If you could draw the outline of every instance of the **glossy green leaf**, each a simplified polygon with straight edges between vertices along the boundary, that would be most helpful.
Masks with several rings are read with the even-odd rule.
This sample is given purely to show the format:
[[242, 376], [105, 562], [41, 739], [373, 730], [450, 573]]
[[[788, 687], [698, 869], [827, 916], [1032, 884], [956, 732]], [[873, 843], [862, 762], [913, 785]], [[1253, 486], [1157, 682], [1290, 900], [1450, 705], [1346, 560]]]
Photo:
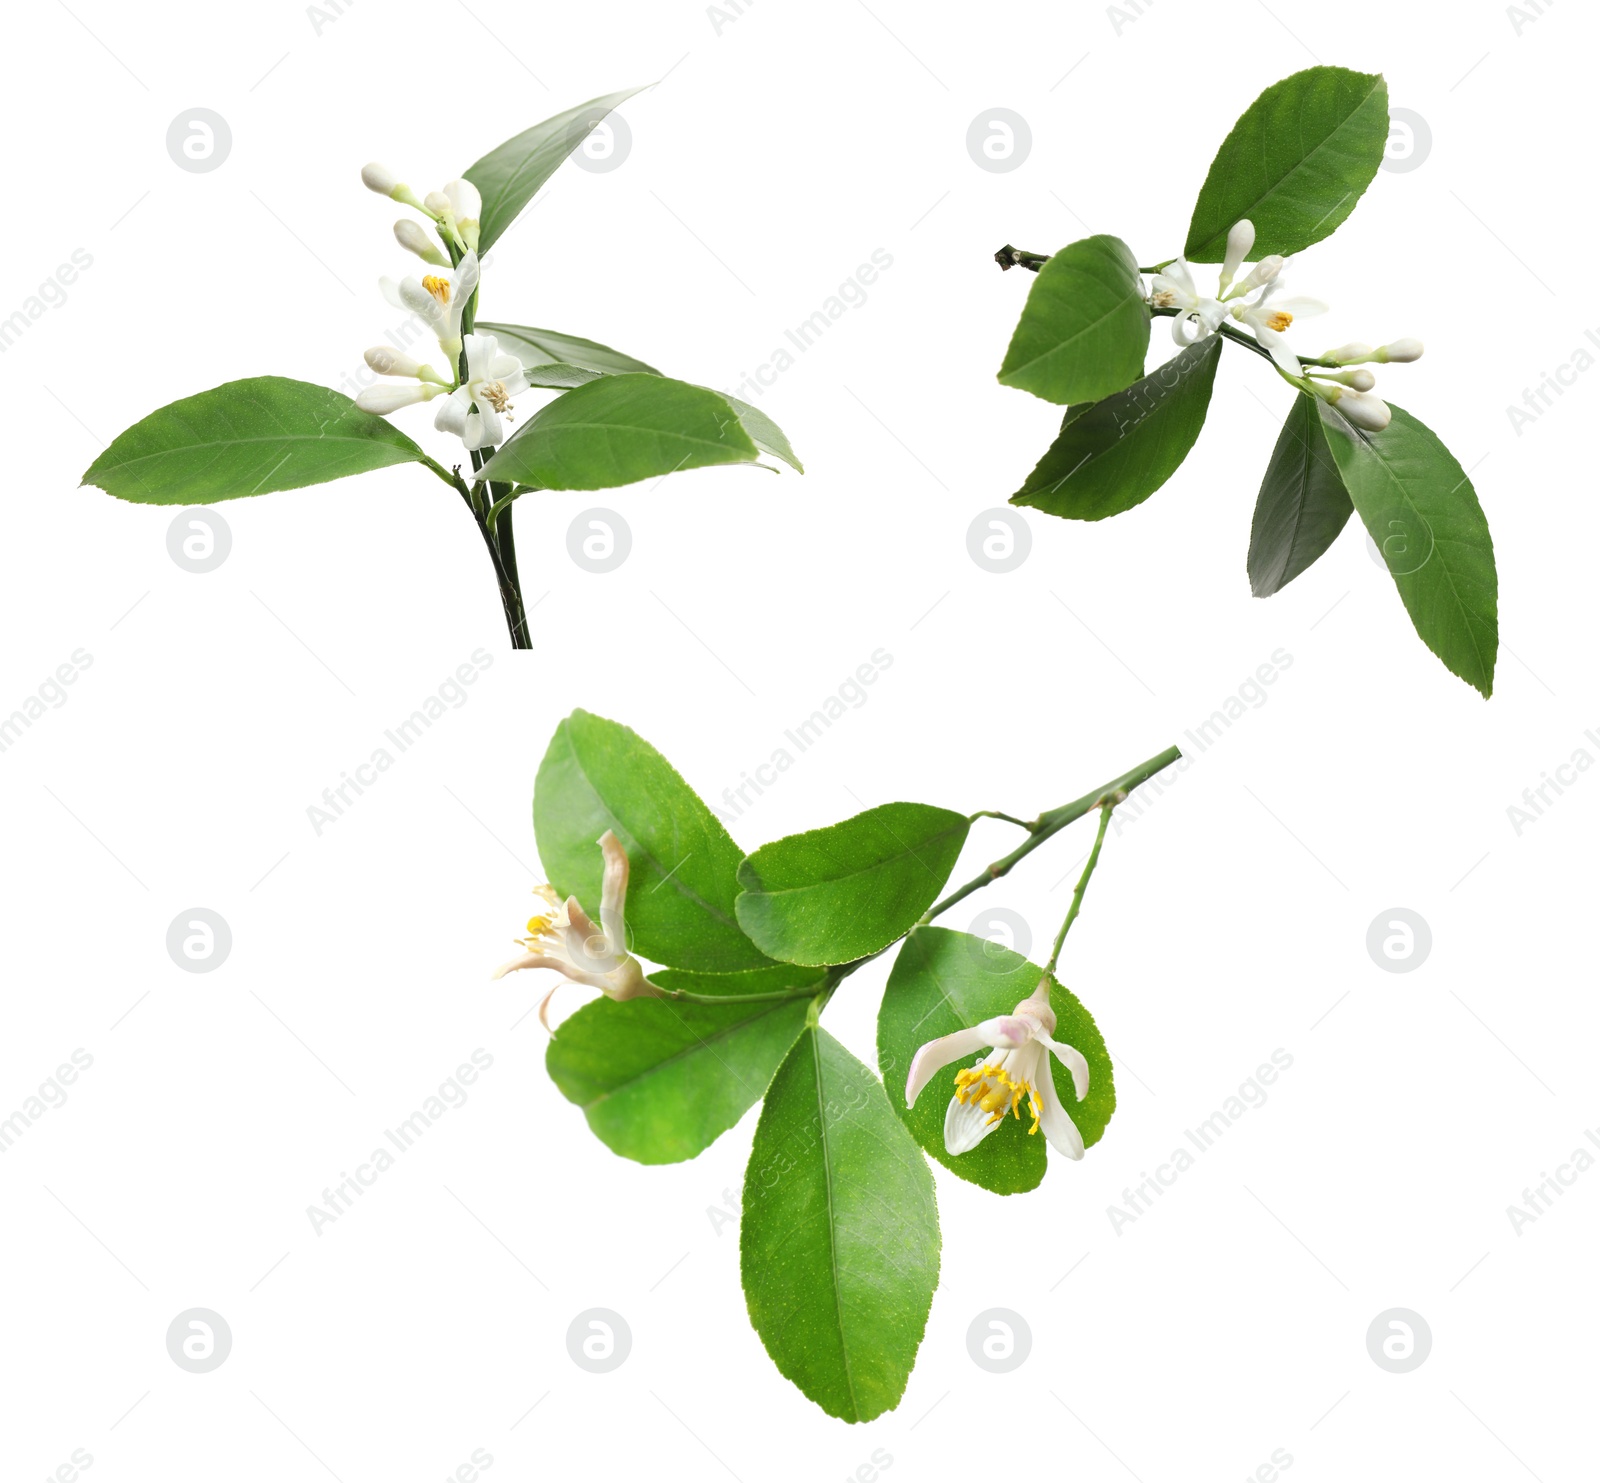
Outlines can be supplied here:
[[[957, 1071], [977, 1061], [966, 1057], [937, 1074], [923, 1089], [914, 1107], [906, 1108], [904, 1094], [911, 1061], [920, 1045], [995, 1016], [1010, 1013], [1036, 988], [1043, 970], [1002, 945], [971, 935], [930, 925], [916, 928], [902, 946], [884, 992], [878, 1019], [878, 1059], [889, 1101], [923, 1149], [961, 1177], [997, 1193], [1008, 1194], [1034, 1189], [1046, 1174], [1047, 1146], [1043, 1133], [1031, 1134], [1026, 1106], [1022, 1120], [1009, 1118], [973, 1150], [956, 1156], [946, 1152], [943, 1129]], [[1049, 1058], [1054, 1087], [1088, 1147], [1100, 1140], [1117, 1103], [1111, 1060], [1097, 1026], [1081, 1002], [1052, 978], [1050, 1002], [1058, 1017], [1054, 1039], [1079, 1049], [1091, 1068], [1088, 1095], [1080, 1105], [1069, 1072], [1053, 1057]]]
[[657, 375], [623, 374], [602, 377], [561, 395], [537, 411], [477, 474], [477, 479], [529, 483], [545, 489], [609, 489], [688, 468], [754, 462], [761, 450], [745, 430], [735, 409], [719, 393]]
[[568, 156], [610, 112], [641, 90], [634, 88], [599, 97], [542, 122], [504, 142], [462, 173], [477, 187], [483, 199], [478, 251], [484, 255]]
[[743, 892], [736, 901], [737, 918], [748, 935], [770, 956], [784, 961], [816, 965], [842, 964], [875, 952], [906, 932], [936, 899], [965, 843], [970, 821], [960, 813], [917, 803], [892, 803], [874, 808], [828, 827], [783, 838], [759, 849], [740, 865], [738, 875]]
[[361, 411], [352, 400], [333, 390], [287, 378], [268, 376], [233, 381], [162, 407], [121, 433], [91, 465], [82, 480], [122, 499], [138, 503], [194, 505], [307, 486], [404, 462], [418, 462], [437, 468], [419, 446], [386, 419]]
[[1391, 403], [1392, 420], [1381, 433], [1357, 430], [1333, 407], [1322, 403], [1320, 409], [1328, 444], [1353, 503], [1384, 559], [1419, 636], [1451, 671], [1488, 697], [1492, 692], [1498, 642], [1496, 569], [1488, 524], [1467, 475], [1443, 443], [1420, 421]]
[[1260, 598], [1274, 594], [1311, 565], [1328, 549], [1349, 520], [1353, 507], [1324, 434], [1316, 400], [1304, 394], [1296, 394], [1263, 478], [1253, 518], [1247, 565], [1253, 595]]
[[609, 827], [623, 843], [631, 861], [626, 910], [631, 950], [647, 960], [672, 967], [720, 973], [770, 966], [770, 961], [739, 928], [734, 908], [741, 851], [715, 816], [663, 756], [628, 727], [578, 709], [558, 725], [537, 775], [533, 813], [539, 854], [549, 879], [561, 896], [575, 895], [593, 915], [598, 910], [602, 863], [597, 841]]
[[543, 362], [532, 366], [524, 367], [524, 376], [530, 386], [535, 388], [569, 390], [599, 379], [604, 373], [562, 362]]
[[1121, 513], [1144, 501], [1172, 476], [1192, 448], [1205, 421], [1221, 350], [1221, 337], [1213, 334], [1190, 346], [1135, 384], [1084, 409], [1070, 408], [1059, 436], [1010, 502], [1070, 519], [1097, 520]]
[[548, 363], [564, 364], [607, 375], [633, 373], [660, 374], [655, 367], [598, 342], [549, 330], [500, 322], [478, 321], [477, 331], [497, 335], [502, 351], [516, 355], [526, 368]]
[[780, 459], [800, 473], [804, 472], [803, 466], [794, 452], [786, 436], [774, 421], [759, 409], [724, 393], [724, 398], [735, 411], [746, 433], [761, 451]]
[[810, 998], [777, 1000], [748, 997], [802, 986], [809, 971], [785, 965], [778, 970], [757, 970], [754, 974], [704, 975], [665, 970], [651, 975], [659, 988], [704, 993], [734, 989], [718, 979], [740, 979], [745, 992], [729, 992], [726, 1006], [646, 998], [617, 1002], [602, 998], [584, 1006], [560, 1024], [545, 1055], [550, 1076], [566, 1098], [581, 1107], [593, 1132], [615, 1153], [645, 1164], [672, 1163], [695, 1157], [732, 1126], [764, 1095], [773, 1076], [804, 1027]]
[[877, 1078], [826, 1031], [811, 1027], [803, 1032], [774, 1078], [759, 1121], [745, 1179], [740, 1237], [741, 1274], [752, 1323], [779, 1371], [828, 1414], [849, 1422], [868, 1421], [900, 1402], [924, 1332], [938, 1275], [940, 1241], [932, 1173], [888, 1104]]
[[1141, 375], [1148, 343], [1150, 311], [1143, 298], [1136, 260], [1124, 241], [1101, 234], [1077, 241], [1051, 256], [1037, 273], [999, 374], [1001, 384], [1019, 388], [1058, 404], [1097, 400], [1129, 386]]
[[1322, 65], [1296, 73], [1264, 91], [1238, 120], [1214, 159], [1195, 205], [1184, 253], [1191, 262], [1222, 262], [1229, 230], [1240, 219], [1249, 219], [1257, 229], [1252, 258], [1296, 253], [1331, 234], [1348, 217], [1383, 161], [1389, 130], [1387, 89], [1383, 77]]

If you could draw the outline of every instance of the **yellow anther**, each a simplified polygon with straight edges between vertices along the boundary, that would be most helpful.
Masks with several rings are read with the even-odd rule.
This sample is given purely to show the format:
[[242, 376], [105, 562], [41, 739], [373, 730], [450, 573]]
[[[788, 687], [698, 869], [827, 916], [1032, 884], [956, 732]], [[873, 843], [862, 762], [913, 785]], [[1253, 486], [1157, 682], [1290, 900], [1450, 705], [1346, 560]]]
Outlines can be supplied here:
[[512, 410], [507, 391], [502, 382], [496, 380], [479, 385], [475, 396], [484, 401], [498, 413], [509, 414]]
[[1293, 315], [1283, 311], [1276, 311], [1268, 316], [1266, 321], [1268, 328], [1278, 332], [1286, 331], [1293, 322]]
[[427, 275], [421, 281], [424, 288], [440, 305], [447, 305], [450, 297], [450, 284], [449, 280], [433, 275]]

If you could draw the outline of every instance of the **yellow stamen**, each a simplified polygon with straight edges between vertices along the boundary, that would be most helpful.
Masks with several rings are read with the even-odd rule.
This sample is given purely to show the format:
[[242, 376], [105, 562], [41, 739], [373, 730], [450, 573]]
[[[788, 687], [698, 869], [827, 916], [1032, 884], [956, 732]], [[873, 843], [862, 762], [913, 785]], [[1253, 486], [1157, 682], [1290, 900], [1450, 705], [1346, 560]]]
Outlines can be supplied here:
[[1293, 315], [1283, 311], [1276, 311], [1268, 316], [1266, 321], [1268, 328], [1280, 333], [1288, 329], [1293, 321]]
[[442, 305], [447, 305], [450, 297], [450, 284], [449, 280], [433, 275], [428, 275], [421, 280], [423, 288]]
[[1003, 1120], [1008, 1112], [1021, 1121], [1021, 1103], [1024, 1097], [1029, 1098], [1033, 1121], [1029, 1134], [1039, 1130], [1039, 1092], [1030, 1082], [1015, 1079], [998, 1064], [986, 1063], [976, 1067], [963, 1068], [955, 1074], [955, 1099], [961, 1106], [974, 1105], [987, 1115], [987, 1125], [991, 1126]]
[[508, 394], [502, 382], [496, 380], [479, 385], [476, 396], [484, 401], [498, 413], [508, 414], [513, 410], [508, 398]]
[[1151, 303], [1157, 307], [1169, 307], [1175, 302], [1175, 294], [1169, 290], [1156, 291], [1152, 296]]

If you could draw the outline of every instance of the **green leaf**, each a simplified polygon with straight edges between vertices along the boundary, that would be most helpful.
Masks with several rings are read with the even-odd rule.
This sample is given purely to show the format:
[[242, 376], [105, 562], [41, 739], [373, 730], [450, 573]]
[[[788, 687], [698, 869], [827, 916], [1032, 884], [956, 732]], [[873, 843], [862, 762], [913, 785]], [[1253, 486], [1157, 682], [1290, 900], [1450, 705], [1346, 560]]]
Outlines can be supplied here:
[[813, 1026], [804, 1031], [775, 1076], [758, 1124], [745, 1180], [740, 1238], [741, 1273], [751, 1321], [779, 1371], [828, 1414], [851, 1423], [867, 1421], [900, 1403], [925, 1328], [939, 1269], [939, 1232], [932, 1174], [886, 1102], [884, 1089], [866, 1068], [827, 1032]]
[[139, 503], [194, 505], [306, 486], [405, 462], [420, 462], [443, 474], [420, 447], [385, 419], [360, 410], [352, 400], [335, 391], [287, 378], [268, 376], [233, 381], [162, 407], [120, 434], [84, 473], [83, 481], [122, 499]]
[[1318, 65], [1269, 86], [1242, 115], [1215, 156], [1194, 208], [1184, 254], [1192, 262], [1216, 263], [1224, 259], [1228, 232], [1240, 219], [1249, 219], [1257, 229], [1252, 258], [1296, 253], [1330, 235], [1349, 215], [1383, 161], [1389, 130], [1387, 89], [1383, 77]]
[[655, 367], [594, 341], [549, 330], [497, 322], [479, 321], [476, 327], [479, 332], [497, 335], [502, 351], [518, 356], [526, 368], [549, 363], [560, 363], [607, 375], [633, 373], [660, 374]]
[[1097, 520], [1126, 511], [1147, 499], [1176, 471], [1193, 446], [1205, 421], [1221, 350], [1221, 337], [1213, 334], [1192, 345], [1131, 386], [1083, 409], [1070, 407], [1059, 436], [1010, 502], [1070, 519]]
[[[904, 1093], [911, 1061], [920, 1045], [997, 1015], [1009, 1014], [1035, 990], [1043, 970], [996, 942], [934, 926], [919, 926], [901, 947], [881, 1001], [878, 1024], [878, 1061], [891, 1104], [923, 1149], [959, 1176], [996, 1193], [1009, 1194], [1035, 1189], [1045, 1175], [1048, 1149], [1042, 1132], [1030, 1135], [1026, 1106], [1023, 1121], [1010, 1118], [967, 1154], [951, 1155], [945, 1149], [943, 1128], [957, 1070], [974, 1063], [975, 1057], [951, 1065], [926, 1084], [912, 1109], [905, 1106]], [[1111, 1060], [1097, 1026], [1081, 1002], [1052, 977], [1050, 1002], [1058, 1017], [1054, 1039], [1077, 1048], [1088, 1061], [1091, 1079], [1087, 1098], [1079, 1104], [1070, 1074], [1052, 1055], [1049, 1062], [1056, 1091], [1088, 1147], [1101, 1139], [1116, 1103]]]
[[724, 398], [737, 414], [745, 431], [760, 450], [783, 461], [800, 473], [804, 473], [804, 468], [779, 426], [762, 411], [723, 392]]
[[1492, 692], [1498, 641], [1496, 572], [1489, 528], [1470, 481], [1452, 454], [1423, 423], [1391, 403], [1392, 420], [1381, 433], [1357, 430], [1332, 405], [1320, 404], [1327, 441], [1353, 503], [1384, 559], [1419, 636], [1451, 671], [1488, 697]]
[[893, 803], [873, 808], [835, 825], [781, 839], [759, 849], [739, 866], [738, 877], [743, 893], [736, 900], [737, 918], [746, 932], [769, 956], [790, 962], [818, 965], [842, 964], [873, 953], [907, 932], [937, 897], [965, 843], [970, 821], [962, 814], [922, 804]]
[[[715, 983], [719, 977], [743, 981], [746, 995], [731, 991], [726, 1006], [646, 998], [617, 1002], [602, 998], [584, 1006], [561, 1024], [548, 1046], [546, 1061], [550, 1076], [567, 1099], [581, 1107], [593, 1132], [615, 1153], [645, 1164], [672, 1163], [695, 1157], [732, 1126], [764, 1095], [772, 1077], [803, 1029], [810, 1001], [807, 997], [747, 1000], [747, 995], [802, 986], [809, 971], [787, 966], [737, 975], [699, 975], [668, 970], [651, 975], [658, 987], [704, 993], [733, 988]], [[757, 977], [765, 983], [759, 991], [749, 981]]]
[[657, 375], [607, 375], [559, 396], [535, 413], [474, 477], [479, 480], [531, 483], [545, 489], [604, 490], [688, 468], [754, 462], [761, 452], [744, 429], [734, 408], [719, 393]]
[[557, 362], [544, 362], [531, 366], [524, 366], [524, 376], [530, 386], [543, 389], [569, 390], [599, 379], [603, 373], [567, 363]]
[[607, 114], [641, 90], [634, 88], [599, 97], [542, 122], [506, 141], [467, 169], [462, 175], [477, 187], [483, 199], [478, 248], [480, 256], [485, 254], [556, 170]]
[[1264, 475], [1253, 517], [1247, 567], [1253, 595], [1261, 599], [1277, 592], [1316, 561], [1333, 543], [1350, 517], [1353, 508], [1323, 431], [1317, 400], [1303, 393], [1296, 395]]
[[1129, 386], [1141, 375], [1148, 343], [1150, 311], [1143, 298], [1136, 260], [1125, 243], [1112, 236], [1098, 235], [1075, 242], [1050, 257], [1036, 275], [998, 377], [1002, 384], [1019, 388], [1058, 404], [1097, 400]]
[[598, 911], [602, 863], [597, 841], [609, 827], [623, 844], [631, 861], [625, 913], [633, 951], [645, 959], [672, 967], [723, 973], [770, 966], [770, 961], [740, 930], [734, 908], [741, 851], [714, 815], [664, 757], [628, 727], [578, 709], [558, 725], [537, 775], [533, 813], [539, 854], [551, 882], [561, 896], [576, 895], [591, 913]]

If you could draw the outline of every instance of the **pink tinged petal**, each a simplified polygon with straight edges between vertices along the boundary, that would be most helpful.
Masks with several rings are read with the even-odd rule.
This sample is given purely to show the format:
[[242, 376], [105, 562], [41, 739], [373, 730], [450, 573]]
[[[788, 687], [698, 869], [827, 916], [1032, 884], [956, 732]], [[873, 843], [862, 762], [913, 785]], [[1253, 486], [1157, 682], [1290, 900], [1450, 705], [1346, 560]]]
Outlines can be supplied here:
[[602, 853], [603, 869], [601, 888], [601, 919], [606, 936], [619, 953], [627, 950], [625, 908], [630, 872], [630, 862], [626, 849], [612, 831], [607, 829], [597, 841]]
[[1074, 1161], [1084, 1158], [1085, 1148], [1081, 1134], [1061, 1103], [1051, 1078], [1047, 1074], [1038, 1082], [1040, 1127], [1051, 1146]]
[[912, 1106], [922, 1090], [936, 1073], [956, 1060], [963, 1059], [994, 1043], [986, 1037], [984, 1026], [970, 1026], [926, 1043], [916, 1051], [909, 1069], [906, 1090], [906, 1105]]
[[[575, 897], [569, 897], [566, 905], [567, 923], [564, 933], [568, 956], [575, 965], [582, 965], [582, 970], [598, 977], [611, 973], [624, 963], [626, 955], [609, 942], [605, 933], [585, 912]], [[596, 986], [605, 987], [603, 981]]]
[[[1053, 1054], [1071, 1073], [1077, 1100], [1081, 1103], [1087, 1098], [1090, 1083], [1090, 1070], [1085, 1057], [1072, 1046], [1058, 1042], [1045, 1036], [1039, 1036], [1039, 1042]], [[1048, 1065], [1043, 1070], [1048, 1075]]]
[[963, 1103], [952, 1097], [947, 1109], [944, 1130], [946, 1151], [952, 1155], [959, 1155], [970, 1151], [999, 1127], [1005, 1119], [995, 1117], [981, 1108], [975, 1098]]

